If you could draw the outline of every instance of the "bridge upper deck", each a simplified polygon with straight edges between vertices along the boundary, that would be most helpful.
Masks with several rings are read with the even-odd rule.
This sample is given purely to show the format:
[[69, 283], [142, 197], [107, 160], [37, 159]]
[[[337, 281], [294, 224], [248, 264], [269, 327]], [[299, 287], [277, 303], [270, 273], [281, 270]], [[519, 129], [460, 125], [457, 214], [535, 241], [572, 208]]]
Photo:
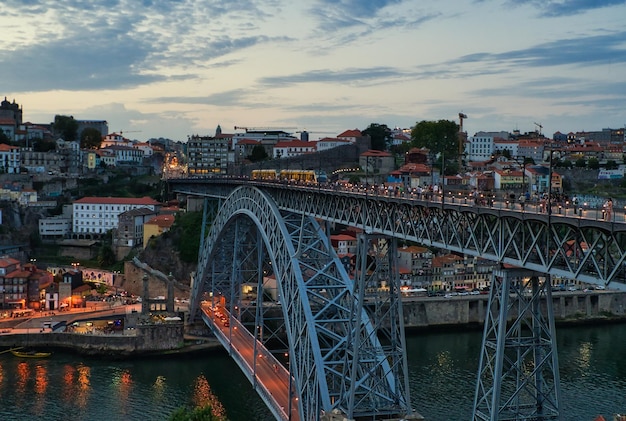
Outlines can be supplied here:
[[592, 208], [584, 204], [575, 208], [566, 203], [528, 202], [523, 205], [500, 198], [478, 203], [463, 194], [421, 194], [398, 191], [392, 192], [358, 186], [306, 184], [253, 180], [242, 178], [211, 178], [170, 180], [175, 191], [186, 194], [210, 197], [226, 197], [237, 188], [243, 186], [254, 186], [272, 197], [281, 211], [297, 213], [336, 223], [359, 228], [369, 233], [381, 234], [456, 253], [469, 255], [566, 279], [597, 285], [603, 285], [626, 290], [626, 215], [623, 209], [615, 209], [609, 213], [598, 207]]

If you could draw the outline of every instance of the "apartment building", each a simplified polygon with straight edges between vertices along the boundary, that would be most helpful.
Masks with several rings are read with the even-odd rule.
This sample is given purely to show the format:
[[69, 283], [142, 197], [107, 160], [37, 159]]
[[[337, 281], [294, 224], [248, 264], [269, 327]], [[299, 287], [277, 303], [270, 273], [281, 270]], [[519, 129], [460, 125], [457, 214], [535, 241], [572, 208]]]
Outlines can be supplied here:
[[18, 147], [5, 144], [0, 144], [0, 173], [16, 174], [20, 174], [20, 148]]
[[221, 175], [227, 174], [229, 159], [230, 139], [226, 138], [194, 135], [190, 137], [187, 143], [188, 161], [188, 174], [191, 176], [198, 176]]
[[138, 198], [94, 197], [85, 197], [74, 202], [72, 211], [73, 221], [72, 230], [74, 234], [93, 234], [100, 235], [118, 227], [119, 223], [119, 215], [130, 210], [142, 208], [146, 208], [157, 213], [161, 205], [160, 203], [148, 197]]
[[119, 214], [119, 223], [117, 228], [117, 232], [115, 236], [115, 241], [117, 246], [132, 247], [138, 246], [143, 244], [144, 234], [144, 224], [157, 215], [157, 211], [143, 207], [141, 208], [133, 209]]
[[0, 308], [4, 309], [23, 308], [27, 308], [28, 296], [28, 279], [30, 272], [22, 269], [18, 260], [8, 257], [0, 258]]

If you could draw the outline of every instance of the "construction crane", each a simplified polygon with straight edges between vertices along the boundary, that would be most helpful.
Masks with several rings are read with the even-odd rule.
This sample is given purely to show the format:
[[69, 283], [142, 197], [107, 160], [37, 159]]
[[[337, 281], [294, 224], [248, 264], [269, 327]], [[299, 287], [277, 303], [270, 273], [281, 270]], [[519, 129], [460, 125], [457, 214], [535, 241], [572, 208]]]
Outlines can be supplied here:
[[463, 128], [463, 121], [469, 117], [465, 114], [461, 112], [458, 114], [460, 122], [458, 138], [458, 155], [459, 171], [461, 171], [463, 167], [463, 160], [462, 158], [464, 153], [464, 149], [465, 135]]
[[253, 131], [277, 130], [294, 130], [298, 128], [296, 127], [252, 127], [238, 126], [234, 126], [234, 130], [238, 130]]
[[542, 129], [544, 127], [540, 124], [536, 122], [534, 122], [534, 125], [538, 127], [539, 131], [538, 129], [538, 134], [540, 137], [542, 133]]
[[120, 136], [123, 136], [123, 133], [134, 133], [143, 132], [140, 130], [133, 130], [129, 131], [120, 131]]

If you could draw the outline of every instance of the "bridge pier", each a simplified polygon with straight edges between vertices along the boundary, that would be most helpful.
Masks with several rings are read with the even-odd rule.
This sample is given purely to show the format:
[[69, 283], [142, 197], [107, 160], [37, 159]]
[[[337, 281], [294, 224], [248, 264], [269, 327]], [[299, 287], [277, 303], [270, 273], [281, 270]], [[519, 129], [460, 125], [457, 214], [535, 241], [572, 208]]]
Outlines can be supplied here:
[[[358, 419], [348, 418], [343, 412], [336, 410], [329, 414], [324, 414], [320, 417], [320, 421], [358, 421]], [[377, 421], [413, 421], [424, 420], [424, 417], [416, 413], [414, 414], [399, 417], [383, 418], [376, 418]]]
[[[538, 420], [545, 421], [562, 419], [560, 412], [560, 383], [554, 319], [552, 304], [550, 276], [521, 269], [498, 269], [493, 273], [487, 316], [485, 323], [473, 412], [472, 421]], [[545, 317], [540, 306], [545, 303]]]

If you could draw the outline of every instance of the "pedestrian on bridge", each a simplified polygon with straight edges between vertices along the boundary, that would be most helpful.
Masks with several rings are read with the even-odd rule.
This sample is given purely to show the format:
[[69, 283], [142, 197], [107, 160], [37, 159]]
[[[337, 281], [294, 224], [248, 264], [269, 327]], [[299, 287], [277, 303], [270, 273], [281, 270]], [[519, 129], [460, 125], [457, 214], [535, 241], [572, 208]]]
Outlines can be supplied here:
[[604, 205], [604, 214], [605, 220], [610, 221], [611, 219], [613, 207], [613, 203], [612, 198], [608, 198]]

